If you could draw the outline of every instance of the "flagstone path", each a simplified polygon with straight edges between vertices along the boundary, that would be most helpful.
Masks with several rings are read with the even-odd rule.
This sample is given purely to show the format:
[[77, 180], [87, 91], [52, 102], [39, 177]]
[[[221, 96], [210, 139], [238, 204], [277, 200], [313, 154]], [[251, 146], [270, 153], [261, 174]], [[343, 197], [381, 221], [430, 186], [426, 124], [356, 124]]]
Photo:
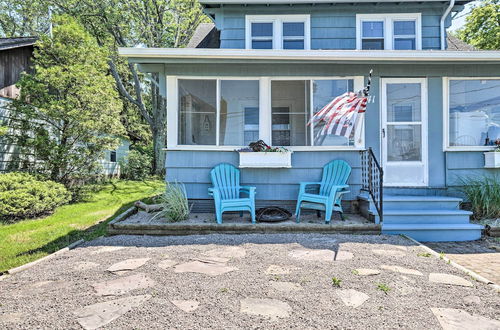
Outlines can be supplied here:
[[437, 258], [421, 258], [422, 249], [402, 237], [373, 236], [284, 234], [280, 235], [222, 235], [175, 237], [118, 236], [98, 239], [0, 281], [0, 329], [36, 328], [67, 329], [109, 329], [165, 328], [172, 329], [250, 328], [297, 329], [321, 328], [378, 329], [391, 328], [420, 329], [500, 329], [499, 315], [500, 305], [499, 295], [484, 284], [476, 281]]

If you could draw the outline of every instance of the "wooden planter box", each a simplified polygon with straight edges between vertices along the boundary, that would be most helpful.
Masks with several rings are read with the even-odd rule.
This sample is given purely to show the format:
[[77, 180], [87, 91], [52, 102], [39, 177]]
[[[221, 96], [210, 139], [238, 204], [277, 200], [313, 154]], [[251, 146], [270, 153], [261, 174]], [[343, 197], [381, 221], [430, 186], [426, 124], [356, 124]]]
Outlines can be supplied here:
[[242, 168], [291, 168], [291, 156], [292, 152], [239, 152], [239, 167]]
[[500, 152], [490, 151], [491, 152], [486, 152], [484, 153], [485, 159], [485, 168], [500, 168]]

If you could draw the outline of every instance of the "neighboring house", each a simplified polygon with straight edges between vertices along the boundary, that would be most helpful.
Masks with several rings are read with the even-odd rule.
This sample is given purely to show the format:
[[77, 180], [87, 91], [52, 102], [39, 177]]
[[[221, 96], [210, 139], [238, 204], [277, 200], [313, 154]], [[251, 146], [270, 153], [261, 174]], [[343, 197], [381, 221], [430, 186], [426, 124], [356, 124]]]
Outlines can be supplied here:
[[[32, 72], [32, 59], [36, 37], [22, 37], [18, 38], [0, 38], [0, 126], [7, 125], [10, 119], [8, 109], [8, 105], [11, 101], [19, 96], [19, 89], [15, 85], [19, 80], [23, 72]], [[34, 161], [34, 158], [24, 154], [20, 154], [16, 146], [8, 142], [8, 133], [7, 136], [0, 137], [0, 172], [6, 172], [22, 168], [29, 165], [20, 163], [20, 159], [24, 160], [28, 159], [28, 163]], [[119, 161], [127, 155], [130, 145], [128, 140], [121, 138], [120, 146], [116, 150], [110, 151], [106, 151], [105, 157], [100, 162], [103, 166], [103, 173], [110, 176], [118, 176], [120, 172]]]
[[[480, 236], [480, 227], [468, 223], [469, 213], [458, 210], [458, 200], [446, 196], [454, 195], [462, 177], [498, 173], [499, 168], [485, 168], [484, 152], [492, 150], [493, 141], [500, 137], [500, 51], [478, 51], [445, 33], [453, 15], [461, 11], [468, 0], [444, 1], [422, 0], [372, 0], [354, 1], [332, 0], [200, 0], [205, 12], [215, 24], [199, 26], [188, 48], [177, 49], [157, 48], [121, 48], [119, 52], [146, 72], [162, 73], [162, 87], [168, 102], [168, 133], [166, 157], [166, 180], [185, 182], [189, 199], [197, 201], [198, 207], [212, 205], [206, 192], [210, 184], [209, 171], [216, 163], [227, 162], [239, 166], [237, 149], [259, 138], [270, 144], [285, 146], [293, 151], [291, 168], [246, 168], [242, 170], [242, 184], [256, 186], [258, 204], [293, 206], [297, 199], [299, 181], [318, 181], [324, 164], [333, 159], [345, 159], [353, 168], [347, 200], [358, 202], [377, 221], [380, 217], [374, 206], [379, 204], [378, 191], [373, 191], [378, 182], [367, 185], [362, 175], [367, 171], [359, 153], [370, 147], [384, 171], [384, 216], [383, 231], [387, 233], [410, 233], [419, 238], [474, 239]], [[370, 97], [360, 140], [331, 136], [319, 143], [314, 139], [315, 129], [307, 125], [310, 117], [336, 96], [346, 91], [358, 91], [364, 86], [371, 68], [373, 73]], [[376, 197], [369, 201], [361, 190], [369, 186]]]

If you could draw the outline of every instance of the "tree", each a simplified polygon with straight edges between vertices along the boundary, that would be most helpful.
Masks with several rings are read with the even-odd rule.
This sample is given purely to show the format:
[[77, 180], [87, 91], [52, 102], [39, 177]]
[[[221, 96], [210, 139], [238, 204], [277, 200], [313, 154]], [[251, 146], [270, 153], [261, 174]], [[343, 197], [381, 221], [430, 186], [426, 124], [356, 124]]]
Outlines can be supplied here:
[[55, 181], [71, 186], [74, 182], [86, 179], [98, 170], [98, 161], [103, 155], [105, 150], [116, 148], [118, 144], [117, 136], [124, 132], [119, 117], [122, 105], [115, 87], [114, 79], [108, 74], [108, 51], [98, 45], [95, 39], [75, 20], [68, 16], [60, 16], [54, 19], [53, 37], [43, 36], [37, 43], [33, 61], [35, 70], [33, 74], [24, 74], [19, 82], [21, 94], [19, 99], [12, 103], [14, 142], [19, 146], [33, 155], [37, 161], [35, 169]]
[[157, 74], [147, 75], [141, 74], [133, 63], [128, 63], [117, 56], [117, 47], [134, 47], [139, 45], [149, 47], [179, 47], [185, 45], [191, 37], [199, 23], [207, 20], [197, 0], [102, 0], [98, 1], [90, 0], [50, 0], [61, 11], [77, 17], [80, 21], [97, 40], [101, 46], [109, 47], [112, 51], [112, 55], [109, 60], [109, 66], [121, 96], [137, 108], [141, 116], [150, 128], [152, 134], [154, 151], [154, 172], [160, 174], [164, 169], [164, 163], [165, 159], [163, 149], [166, 144], [166, 99], [161, 94], [157, 85], [159, 78]]
[[473, 8], [471, 12], [466, 19], [466, 23], [464, 27], [458, 31], [458, 37], [467, 43], [479, 49], [488, 50], [495, 50], [500, 49], [500, 0], [485, 0]]
[[17, 37], [38, 35], [47, 32], [49, 29], [49, 11], [48, 2], [43, 0], [0, 0], [0, 36], [9, 37]]

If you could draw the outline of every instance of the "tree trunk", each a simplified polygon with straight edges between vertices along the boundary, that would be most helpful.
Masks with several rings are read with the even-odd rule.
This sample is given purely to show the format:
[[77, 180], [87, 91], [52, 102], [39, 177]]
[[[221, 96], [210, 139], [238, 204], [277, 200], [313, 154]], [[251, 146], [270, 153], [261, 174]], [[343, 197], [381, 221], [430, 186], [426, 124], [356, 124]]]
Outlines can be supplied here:
[[166, 147], [167, 133], [166, 128], [167, 123], [166, 119], [167, 115], [166, 98], [161, 95], [159, 88], [158, 74], [152, 74], [152, 78], [156, 83], [152, 83], [151, 90], [153, 118], [152, 132], [154, 153], [153, 169], [153, 173], [157, 175], [165, 175], [165, 158], [166, 154], [164, 148]]

